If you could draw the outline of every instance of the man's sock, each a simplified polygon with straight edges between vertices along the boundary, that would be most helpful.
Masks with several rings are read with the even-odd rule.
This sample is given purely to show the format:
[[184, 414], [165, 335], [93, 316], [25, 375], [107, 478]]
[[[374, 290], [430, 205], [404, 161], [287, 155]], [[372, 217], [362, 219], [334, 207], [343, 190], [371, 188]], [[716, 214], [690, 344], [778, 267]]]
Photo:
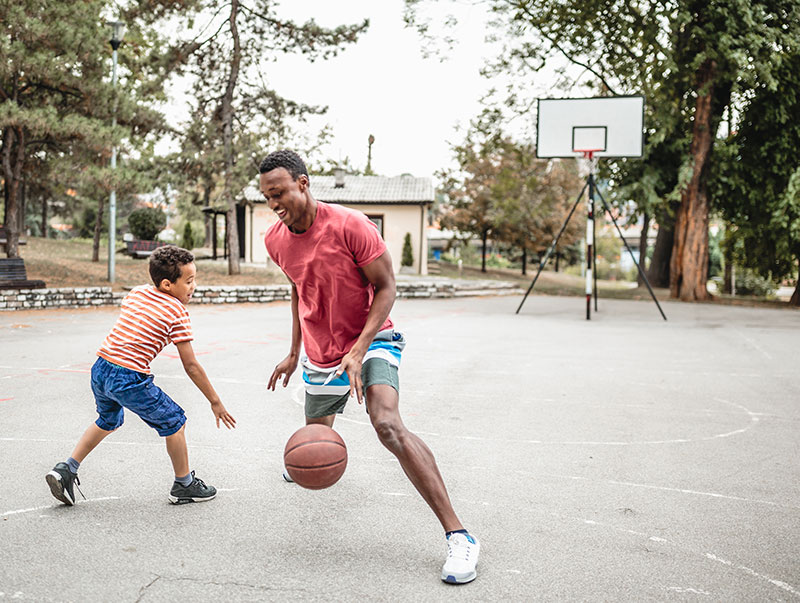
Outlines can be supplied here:
[[73, 474], [77, 474], [78, 469], [80, 465], [80, 462], [76, 461], [73, 457], [69, 457], [66, 462], [67, 466], [68, 464], [69, 469]]
[[465, 529], [461, 529], [457, 530], [446, 532], [446, 538], [449, 539], [451, 535], [458, 533], [468, 534], [468, 531]]
[[193, 482], [191, 470], [188, 474], [182, 477], [175, 477], [175, 481], [185, 487], [188, 487]]

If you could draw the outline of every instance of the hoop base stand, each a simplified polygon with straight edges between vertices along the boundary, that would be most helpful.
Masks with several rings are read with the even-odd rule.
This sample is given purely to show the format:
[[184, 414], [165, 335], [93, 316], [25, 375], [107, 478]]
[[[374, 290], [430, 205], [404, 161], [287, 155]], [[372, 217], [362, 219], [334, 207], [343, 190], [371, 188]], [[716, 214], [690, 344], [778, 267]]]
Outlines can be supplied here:
[[595, 312], [597, 312], [597, 281], [595, 244], [594, 195], [597, 192], [607, 213], [611, 218], [621, 238], [661, 315], [666, 322], [667, 319], [656, 297], [644, 272], [634, 256], [608, 205], [596, 185], [594, 175], [596, 163], [593, 159], [594, 151], [583, 151], [585, 159], [590, 160], [590, 170], [585, 183], [559, 232], [541, 260], [536, 274], [516, 311], [518, 314], [535, 285], [543, 269], [556, 247], [584, 193], [588, 188], [586, 239], [587, 243], [586, 272], [586, 319], [591, 320], [591, 298], [594, 293], [595, 305]]

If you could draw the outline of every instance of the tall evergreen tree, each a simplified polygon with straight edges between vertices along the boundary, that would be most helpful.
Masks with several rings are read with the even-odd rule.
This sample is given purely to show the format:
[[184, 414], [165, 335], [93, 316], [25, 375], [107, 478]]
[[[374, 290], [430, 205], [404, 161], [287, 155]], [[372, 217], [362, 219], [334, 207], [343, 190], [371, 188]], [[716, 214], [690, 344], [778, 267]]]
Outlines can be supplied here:
[[[212, 0], [198, 1], [199, 15], [211, 15], [195, 38], [184, 46], [184, 51], [191, 56], [190, 71], [197, 79], [193, 91], [196, 120], [191, 127], [195, 129], [185, 138], [182, 159], [187, 169], [193, 169], [202, 187], [210, 186], [208, 166], [200, 167], [196, 160], [202, 156], [204, 161], [219, 168], [218, 196], [227, 212], [227, 241], [229, 252], [229, 274], [239, 273], [239, 247], [236, 208], [236, 196], [257, 172], [258, 156], [267, 142], [288, 142], [291, 119], [301, 119], [307, 114], [323, 112], [324, 108], [303, 105], [281, 97], [269, 86], [267, 66], [280, 53], [302, 53], [312, 60], [334, 56], [348, 44], [353, 43], [368, 26], [368, 22], [329, 29], [318, 25], [311, 19], [301, 25], [276, 15], [275, 0], [232, 0], [224, 5]], [[191, 18], [203, 21], [193, 14]]]

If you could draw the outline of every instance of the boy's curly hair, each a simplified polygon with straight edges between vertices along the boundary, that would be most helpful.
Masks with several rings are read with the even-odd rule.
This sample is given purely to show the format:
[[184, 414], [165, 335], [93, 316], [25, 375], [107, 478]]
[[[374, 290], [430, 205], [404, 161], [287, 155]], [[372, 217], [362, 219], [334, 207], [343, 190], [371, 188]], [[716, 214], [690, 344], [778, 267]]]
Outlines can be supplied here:
[[152, 280], [157, 288], [163, 279], [167, 279], [174, 284], [180, 278], [182, 266], [192, 263], [195, 259], [193, 254], [188, 250], [172, 245], [158, 247], [150, 256], [149, 261], [149, 272]]

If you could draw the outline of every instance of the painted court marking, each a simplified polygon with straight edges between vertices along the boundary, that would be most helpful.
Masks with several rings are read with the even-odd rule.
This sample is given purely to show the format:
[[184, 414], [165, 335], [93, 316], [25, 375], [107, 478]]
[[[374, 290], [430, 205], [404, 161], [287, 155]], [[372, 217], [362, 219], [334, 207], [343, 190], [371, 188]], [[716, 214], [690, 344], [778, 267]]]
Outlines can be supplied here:
[[[56, 508], [60, 505], [48, 505], [8, 511], [0, 513], [0, 517], [5, 517], [37, 511], [47, 510]], [[111, 496], [107, 497], [90, 498], [82, 501], [78, 504], [82, 504], [92, 502], [99, 502], [109, 500], [119, 500], [121, 497]]]

